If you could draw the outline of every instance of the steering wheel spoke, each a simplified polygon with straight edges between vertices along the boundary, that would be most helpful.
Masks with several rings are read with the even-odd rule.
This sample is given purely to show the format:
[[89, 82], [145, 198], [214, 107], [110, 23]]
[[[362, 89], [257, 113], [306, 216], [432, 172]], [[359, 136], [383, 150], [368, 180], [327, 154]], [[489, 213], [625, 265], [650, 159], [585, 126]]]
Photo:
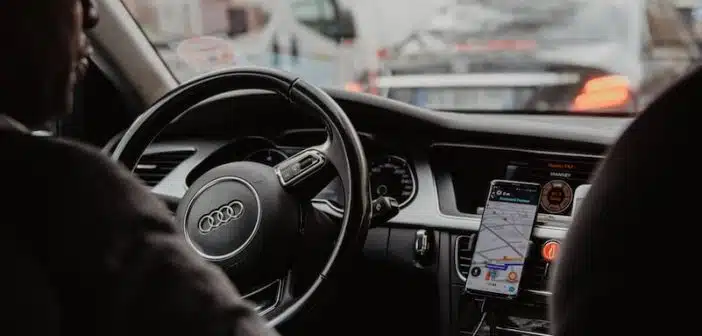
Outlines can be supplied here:
[[286, 190], [295, 194], [305, 199], [310, 199], [316, 195], [338, 175], [338, 169], [343, 163], [344, 158], [343, 150], [331, 137], [324, 144], [305, 149], [277, 165], [275, 171], [280, 183]]
[[292, 270], [281, 277], [267, 282], [253, 290], [246, 293], [242, 294], [242, 298], [246, 300], [252, 305], [259, 315], [268, 321], [273, 327], [277, 324], [274, 320], [280, 313], [296, 302], [297, 297], [294, 293], [295, 276]]
[[268, 323], [272, 325], [277, 325], [277, 323], [271, 323], [279, 313], [279, 311], [283, 310], [294, 303], [296, 299], [296, 297], [293, 292], [294, 277], [292, 271], [287, 274], [287, 275], [280, 279], [275, 280], [274, 284], [276, 288], [275, 295], [275, 301], [269, 305], [257, 305], [256, 308], [260, 315], [270, 322]]
[[242, 298], [250, 302], [254, 307], [258, 314], [265, 318], [271, 315], [278, 308], [282, 306], [284, 295], [283, 295], [286, 284], [286, 278], [280, 278], [282, 279], [277, 279], [265, 284], [254, 290], [242, 295]]

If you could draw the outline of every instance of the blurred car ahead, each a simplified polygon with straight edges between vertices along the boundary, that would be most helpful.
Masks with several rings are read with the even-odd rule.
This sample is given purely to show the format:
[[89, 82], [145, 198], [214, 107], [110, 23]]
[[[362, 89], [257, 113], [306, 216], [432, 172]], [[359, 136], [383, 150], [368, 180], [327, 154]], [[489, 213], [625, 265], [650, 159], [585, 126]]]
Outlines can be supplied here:
[[521, 2], [502, 0], [457, 0], [454, 4], [441, 8], [426, 29], [419, 30], [394, 47], [379, 51], [385, 74], [372, 79], [372, 85], [380, 93], [394, 99], [429, 108], [448, 111], [525, 111], [634, 113], [640, 110], [666, 87], [699, 60], [700, 53], [690, 30], [682, 21], [675, 7], [667, 0], [577, 0]]

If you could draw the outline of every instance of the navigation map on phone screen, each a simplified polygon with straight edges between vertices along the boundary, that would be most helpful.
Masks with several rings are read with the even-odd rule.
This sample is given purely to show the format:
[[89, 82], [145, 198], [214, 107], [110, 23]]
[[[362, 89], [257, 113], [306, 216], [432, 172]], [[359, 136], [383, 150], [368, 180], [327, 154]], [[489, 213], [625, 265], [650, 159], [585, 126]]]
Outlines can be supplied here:
[[471, 264], [465, 287], [467, 291], [478, 294], [482, 292], [493, 295], [510, 297], [517, 295], [525, 261], [528, 254], [531, 236], [539, 204], [540, 192], [540, 184], [514, 181], [493, 181], [489, 193], [487, 202], [484, 210]]

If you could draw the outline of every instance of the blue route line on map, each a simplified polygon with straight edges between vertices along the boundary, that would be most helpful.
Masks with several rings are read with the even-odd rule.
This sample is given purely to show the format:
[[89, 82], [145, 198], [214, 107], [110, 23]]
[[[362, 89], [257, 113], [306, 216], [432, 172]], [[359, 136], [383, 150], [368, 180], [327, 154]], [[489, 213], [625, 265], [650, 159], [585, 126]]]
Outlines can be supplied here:
[[522, 263], [507, 263], [503, 264], [488, 264], [487, 263], [486, 268], [494, 270], [507, 270], [509, 266], [521, 266], [524, 264]]

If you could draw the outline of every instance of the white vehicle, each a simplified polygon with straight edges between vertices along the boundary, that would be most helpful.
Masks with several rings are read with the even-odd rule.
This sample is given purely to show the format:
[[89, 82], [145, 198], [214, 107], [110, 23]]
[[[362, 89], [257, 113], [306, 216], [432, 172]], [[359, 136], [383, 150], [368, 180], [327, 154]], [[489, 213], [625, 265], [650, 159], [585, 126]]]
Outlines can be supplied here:
[[157, 47], [162, 58], [171, 65], [176, 76], [183, 81], [197, 74], [225, 66], [240, 65], [253, 65], [274, 67], [295, 73], [322, 87], [342, 87], [357, 80], [363, 73], [377, 68], [375, 49], [358, 36], [353, 15], [349, 10], [342, 8], [337, 0], [179, 0], [133, 1], [127, 6]]

